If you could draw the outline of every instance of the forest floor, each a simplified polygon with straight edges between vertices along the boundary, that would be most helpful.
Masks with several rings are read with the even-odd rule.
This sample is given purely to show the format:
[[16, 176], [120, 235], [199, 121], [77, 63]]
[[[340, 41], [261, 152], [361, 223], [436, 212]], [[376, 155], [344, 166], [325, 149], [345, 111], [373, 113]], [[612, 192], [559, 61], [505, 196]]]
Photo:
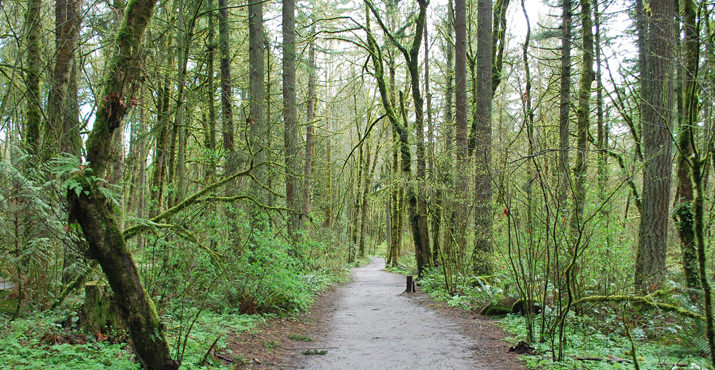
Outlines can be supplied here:
[[271, 319], [257, 329], [230, 339], [230, 345], [240, 369], [393, 369], [523, 369], [517, 354], [508, 352], [508, 343], [502, 340], [506, 335], [491, 319], [460, 309], [433, 302], [430, 298], [420, 293], [405, 293], [405, 276], [383, 271], [384, 259], [374, 258], [369, 265], [353, 269], [353, 281], [330, 289], [320, 296], [309, 312], [294, 317]]

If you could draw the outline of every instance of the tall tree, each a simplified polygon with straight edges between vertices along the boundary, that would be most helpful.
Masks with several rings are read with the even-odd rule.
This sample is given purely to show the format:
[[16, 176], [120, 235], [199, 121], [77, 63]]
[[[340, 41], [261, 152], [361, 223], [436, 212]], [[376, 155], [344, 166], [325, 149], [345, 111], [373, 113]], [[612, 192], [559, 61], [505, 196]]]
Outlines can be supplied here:
[[493, 89], [492, 84], [493, 56], [492, 47], [493, 43], [492, 22], [492, 0], [478, 0], [478, 8], [476, 94], [476, 101], [473, 125], [476, 169], [475, 178], [475, 244], [473, 252], [473, 268], [475, 273], [479, 275], [491, 273], [490, 257], [492, 250], [492, 191], [490, 170], [492, 157], [491, 142], [492, 131], [491, 122]]
[[218, 0], [219, 10], [219, 37], [221, 98], [222, 108], [222, 126], [223, 148], [227, 156], [227, 169], [230, 173], [235, 169], [234, 146], [234, 131], [232, 97], [232, 87], [230, 63], [229, 23], [227, 0]]
[[294, 245], [297, 241], [297, 234], [300, 222], [300, 217], [299, 213], [302, 209], [299, 203], [298, 175], [299, 171], [298, 161], [297, 132], [297, 117], [295, 75], [296, 71], [295, 18], [295, 0], [284, 0], [282, 7], [283, 62], [283, 108], [284, 130], [286, 199], [290, 214], [288, 224], [289, 236]]
[[[251, 1], [248, 6], [249, 18], [249, 67], [250, 71], [249, 78], [250, 110], [248, 121], [250, 128], [251, 149], [253, 153], [255, 163], [262, 164], [265, 162], [266, 154], [266, 150], [265, 136], [269, 134], [268, 125], [264, 114], [266, 102], [265, 86], [264, 49], [263, 1]], [[264, 171], [260, 166], [256, 178], [261, 183], [265, 181]], [[258, 196], [261, 188], [260, 184], [253, 184], [253, 196]]]
[[[382, 55], [368, 25], [367, 29], [368, 37], [368, 49], [372, 57], [375, 76], [377, 80], [383, 106], [393, 129], [399, 138], [401, 157], [401, 171], [408, 182], [407, 194], [410, 216], [410, 222], [415, 250], [415, 256], [420, 277], [430, 264], [431, 256], [429, 249], [426, 214], [426, 201], [419, 196], [421, 190], [415, 189], [409, 181], [412, 177], [410, 148], [406, 124], [407, 114], [401, 105], [401, 119], [397, 114], [389, 91], [385, 82]], [[415, 105], [415, 122], [417, 147], [416, 156], [418, 160], [417, 169], [419, 178], [420, 166], [419, 156], [422, 156], [422, 175], [424, 175], [424, 150], [423, 133], [423, 102], [420, 91], [419, 72], [418, 68], [419, 54], [426, 18], [427, 2], [423, 0], [418, 0], [419, 11], [415, 23], [415, 31], [410, 50], [401, 45], [382, 20], [372, 2], [365, 0], [365, 4], [372, 13], [383, 31], [395, 46], [399, 49], [407, 63], [408, 71], [410, 78], [413, 101]]]
[[208, 34], [206, 44], [206, 71], [207, 76], [206, 85], [207, 91], [206, 98], [206, 102], [208, 109], [205, 145], [209, 155], [209, 159], [206, 170], [206, 175], [210, 178], [214, 173], [216, 169], [215, 155], [216, 145], [216, 121], [215, 96], [215, 70], [214, 66], [216, 49], [215, 40], [215, 4], [214, 0], [208, 0], [207, 2]]
[[693, 131], [696, 126], [698, 107], [698, 94], [697, 75], [700, 47], [698, 33], [698, 27], [696, 23], [697, 11], [693, 0], [683, 0], [682, 5], [684, 36], [682, 43], [684, 59], [683, 78], [683, 114], [679, 124], [677, 143], [678, 147], [676, 164], [677, 182], [675, 202], [673, 209], [673, 216], [680, 239], [683, 269], [687, 288], [694, 289], [699, 288], [697, 257], [695, 245], [695, 234], [692, 204], [694, 199], [693, 186], [690, 175], [691, 159], [694, 153]]
[[69, 152], [70, 148], [65, 145], [71, 141], [62, 137], [76, 131], [69, 130], [65, 121], [65, 110], [67, 93], [70, 80], [70, 76], [77, 45], [79, 29], [79, 0], [56, 0], [55, 5], [55, 61], [53, 73], [53, 80], [48, 100], [48, 113], [43, 136], [43, 158], [47, 159], [53, 154], [55, 147], [62, 152]]
[[570, 101], [571, 77], [571, 26], [572, 22], [571, 15], [571, 0], [562, 0], [561, 47], [560, 93], [559, 98], [560, 103], [559, 118], [559, 165], [560, 179], [559, 198], [563, 208], [568, 197], [569, 183], [569, 123]]
[[573, 211], [571, 220], [573, 229], [577, 230], [583, 227], [582, 219], [586, 197], [586, 188], [585, 188], [587, 169], [588, 140], [589, 136], [591, 88], [594, 77], [593, 65], [594, 49], [593, 40], [591, 0], [580, 0], [581, 10], [582, 40], [581, 70], [579, 83], [577, 117], [577, 153], [573, 170], [574, 174], [573, 190], [574, 194]]
[[673, 114], [673, 92], [674, 80], [673, 58], [675, 2], [671, 0], [655, 0], [650, 2], [650, 17], [646, 31], [645, 44], [645, 74], [648, 78], [643, 79], [642, 102], [642, 131], [644, 158], [643, 176], [642, 209], [635, 269], [635, 286], [638, 291], [651, 291], [662, 286], [665, 276], [665, 262], [667, 242], [668, 215], [671, 178], [671, 166], [672, 138], [670, 134]]
[[41, 0], [29, 0], [27, 10], [25, 16], [26, 42], [27, 40], [25, 75], [24, 77], [27, 90], [25, 136], [25, 144], [28, 150], [35, 154], [39, 154], [40, 146], [40, 127], [42, 118], [41, 101], [40, 81], [42, 61], [41, 60]]
[[455, 0], [455, 79], [455, 130], [456, 164], [455, 169], [456, 179], [456, 202], [454, 210], [456, 214], [456, 223], [455, 228], [458, 254], [462, 256], [465, 251], [466, 246], [467, 206], [466, 202], [468, 198], [468, 184], [467, 175], [468, 171], [467, 142], [467, 119], [466, 64], [466, 0]]
[[[306, 118], [306, 131], [304, 171], [303, 198], [303, 207], [302, 212], [305, 217], [309, 217], [311, 210], [311, 185], [313, 161], [314, 137], [314, 128], [316, 92], [316, 62], [315, 37], [313, 36], [310, 41], [308, 63], [308, 94]], [[315, 30], [313, 29], [311, 34], [315, 35]]]

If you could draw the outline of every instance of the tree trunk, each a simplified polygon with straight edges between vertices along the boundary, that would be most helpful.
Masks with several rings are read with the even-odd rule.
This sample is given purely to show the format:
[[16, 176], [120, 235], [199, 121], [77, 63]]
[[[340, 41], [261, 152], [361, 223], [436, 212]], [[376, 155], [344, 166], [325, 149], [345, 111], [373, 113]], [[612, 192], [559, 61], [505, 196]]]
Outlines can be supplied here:
[[[112, 204], [97, 187], [102, 186], [79, 174], [77, 179], [85, 190], [78, 195], [73, 191], [68, 192], [71, 218], [78, 222], [88, 243], [87, 255], [99, 262], [115, 295], [122, 298], [116, 300], [122, 317], [126, 323], [135, 353], [147, 369], [178, 369], [178, 363], [171, 359], [160, 321], [151, 299], [144, 290], [134, 260], [125, 243], [117, 222], [119, 215]], [[112, 134], [120, 125], [131, 105], [130, 100], [140, 65], [139, 46], [145, 29], [152, 15], [155, 0], [133, 0], [128, 3], [125, 16], [117, 34], [115, 51], [109, 60], [101, 89], [102, 93], [94, 125], [87, 142], [87, 161], [92, 164], [93, 175], [102, 178], [116, 159], [108, 149], [111, 144]]]
[[[435, 130], [432, 112], [432, 96], [430, 90], [430, 80], [429, 67], [430, 53], [428, 33], [428, 27], [424, 27], [424, 45], [425, 49], [424, 68], [424, 93], [426, 98], [427, 128], [428, 135], [427, 140], [428, 176], [427, 182], [430, 189], [436, 188], [436, 182], [435, 149]], [[440, 232], [441, 212], [438, 208], [439, 204], [439, 191], [431, 191], [429, 196], [431, 215], [432, 213], [431, 224], [431, 250], [432, 254], [430, 257], [435, 267], [438, 263], [439, 259], [439, 250], [440, 246], [439, 242]]]
[[578, 230], [583, 228], [582, 221], [586, 196], [587, 157], [589, 140], [591, 86], [594, 78], [593, 65], [593, 52], [592, 13], [589, 0], [581, 0], [582, 45], [583, 49], [582, 56], [582, 66], [580, 78], [578, 95], [577, 122], [577, 154], [573, 171], [574, 175], [574, 199], [571, 223], [574, 235], [579, 234]]
[[[264, 58], [263, 3], [259, 1], [251, 1], [248, 6], [249, 16], [249, 77], [250, 111], [248, 121], [250, 132], [250, 142], [253, 159], [256, 166], [264, 163], [266, 159], [266, 149], [265, 137], [270, 134], [264, 113], [266, 101], [265, 87]], [[265, 182], [265, 169], [259, 166], [256, 175], [256, 180], [260, 183], [252, 183], [252, 195], [263, 202], [263, 192], [261, 187]]]
[[[593, 5], [594, 9], [595, 39], [596, 87], [596, 107], [597, 133], [598, 165], [599, 201], [606, 202], [606, 196], [608, 178], [607, 155], [609, 136], [609, 130], [608, 125], [604, 120], [604, 109], [603, 89], [601, 63], [602, 52], [601, 39], [601, 15], [598, 5], [598, 1], [594, 1]], [[604, 215], [608, 215], [608, 210], [604, 208]]]
[[572, 4], [570, 0], [562, 0], [561, 56], [560, 87], [559, 136], [559, 171], [560, 175], [559, 184], [559, 193], [560, 207], [565, 207], [570, 187], [569, 178], [569, 121], [570, 103], [571, 73], [571, 26], [572, 22], [571, 9]]
[[229, 34], [227, 0], [218, 0], [219, 10], [219, 39], [221, 84], [222, 124], [223, 148], [227, 156], [227, 163], [226, 168], [229, 173], [235, 169], [234, 163], [234, 132], [232, 97], [232, 86], [230, 65]]
[[684, 64], [683, 115], [679, 125], [677, 160], [677, 186], [675, 203], [673, 207], [673, 216], [680, 239], [683, 267], [686, 285], [690, 289], [697, 289], [699, 285], [698, 277], [697, 252], [695, 246], [695, 237], [693, 207], [693, 185], [690, 174], [691, 170], [691, 160], [694, 153], [693, 140], [695, 132], [699, 103], [697, 84], [697, 74], [699, 58], [699, 50], [698, 29], [696, 25], [696, 8], [693, 0], [683, 0], [683, 10], [684, 36], [683, 44]]
[[472, 256], [473, 266], [473, 271], [478, 275], [490, 274], [492, 270], [490, 260], [492, 249], [492, 191], [490, 170], [491, 166], [491, 143], [492, 129], [491, 125], [492, 101], [493, 92], [492, 87], [492, 55], [492, 0], [478, 0], [477, 56], [476, 101], [473, 125], [476, 129], [475, 144], [475, 160], [476, 164], [475, 183], [475, 245]]
[[40, 82], [42, 64], [41, 55], [41, 16], [42, 0], [28, 0], [28, 7], [25, 16], [25, 27], [27, 31], [26, 39], [27, 43], [25, 74], [24, 78], [27, 91], [26, 113], [25, 136], [25, 146], [33, 154], [39, 154], [40, 148], [40, 127], [42, 118]]
[[214, 76], [215, 72], [214, 64], [215, 60], [215, 21], [214, 8], [215, 4], [214, 0], [207, 0], [208, 33], [206, 51], [207, 78], [206, 83], [207, 92], [206, 97], [206, 103], [208, 107], [207, 130], [205, 140], [205, 144], [209, 157], [208, 163], [205, 172], [209, 182], [216, 170], [216, 111], [214, 102], [215, 100], [214, 95], [216, 90], [214, 82], [215, 80]]
[[157, 92], [159, 97], [157, 110], [158, 115], [156, 145], [153, 157], [153, 167], [152, 184], [151, 188], [153, 205], [150, 214], [151, 216], [155, 216], [161, 213], [163, 202], [163, 190], [166, 176], [167, 168], [169, 137], [169, 121], [171, 94], [170, 81], [168, 76], [160, 83]]
[[672, 138], [670, 134], [673, 104], [673, 29], [675, 10], [675, 3], [671, 0], [657, 0], [649, 2], [652, 15], [647, 28], [645, 44], [646, 70], [642, 95], [643, 125], [642, 130], [644, 157], [642, 211], [635, 270], [635, 287], [639, 292], [653, 291], [661, 287], [665, 277], [665, 262], [667, 241], [668, 213], [671, 176], [671, 156]]
[[[311, 205], [311, 182], [313, 161], [314, 133], [314, 111], [316, 95], [315, 78], [316, 71], [315, 58], [315, 39], [311, 39], [309, 50], [309, 65], [308, 96], [306, 121], [306, 146], [305, 151], [304, 174], [303, 199], [303, 208], [302, 213], [304, 217], [310, 217]], [[316, 32], [313, 30], [313, 34]]]
[[455, 175], [456, 179], [455, 195], [456, 199], [455, 208], [455, 228], [458, 259], [461, 261], [466, 249], [466, 233], [468, 213], [467, 201], [468, 197], [468, 162], [467, 124], [466, 59], [466, 0], [455, 0], [455, 90], [456, 110], [455, 135], [456, 157]]
[[283, 110], [284, 128], [286, 200], [289, 211], [288, 231], [291, 242], [295, 248], [298, 241], [297, 233], [300, 226], [300, 217], [299, 213], [302, 209], [299, 203], [298, 180], [299, 166], [298, 168], [297, 125], [296, 89], [295, 76], [296, 70], [295, 66], [296, 60], [295, 29], [295, 0], [284, 0], [282, 8], [283, 64]]
[[65, 110], [68, 86], [78, 38], [79, 26], [79, 0], [56, 0], [55, 5], [55, 61], [52, 87], [49, 94], [48, 103], [48, 114], [43, 137], [43, 151], [42, 156], [44, 160], [49, 159], [58, 150], [62, 152], [67, 152], [71, 149], [62, 144], [69, 141], [62, 137], [71, 133], [65, 122]]

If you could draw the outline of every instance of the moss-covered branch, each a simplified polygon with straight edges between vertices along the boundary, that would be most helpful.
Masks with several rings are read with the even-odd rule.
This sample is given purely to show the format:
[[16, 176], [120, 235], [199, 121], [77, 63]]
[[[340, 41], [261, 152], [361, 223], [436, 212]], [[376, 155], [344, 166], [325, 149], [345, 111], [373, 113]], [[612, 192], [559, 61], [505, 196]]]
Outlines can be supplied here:
[[584, 297], [575, 301], [574, 306], [579, 304], [588, 302], [603, 303], [625, 303], [630, 302], [642, 304], [654, 308], [675, 313], [681, 316], [704, 321], [706, 317], [677, 306], [665, 303], [657, 302], [651, 299], [656, 295], [651, 294], [646, 296], [629, 296], [623, 295], [601, 296], [600, 295]]
[[[174, 215], [200, 200], [202, 196], [235, 179], [242, 176], [248, 176], [251, 172], [253, 168], [253, 161], [250, 167], [243, 171], [237, 172], [232, 175], [207, 186], [190, 196], [180, 203], [151, 219], [151, 223], [157, 223], [162, 220]], [[152, 227], [150, 224], [139, 224], [128, 228], [123, 233], [124, 239], [127, 240], [141, 232]]]

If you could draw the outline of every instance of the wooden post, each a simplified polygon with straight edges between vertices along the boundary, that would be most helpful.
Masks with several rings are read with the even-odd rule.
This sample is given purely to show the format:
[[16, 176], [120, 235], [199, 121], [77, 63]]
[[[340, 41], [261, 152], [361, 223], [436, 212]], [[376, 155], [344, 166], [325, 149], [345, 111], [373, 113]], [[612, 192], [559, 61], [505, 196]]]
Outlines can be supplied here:
[[415, 293], [416, 291], [415, 282], [412, 275], [408, 275], [406, 281], [406, 288], [405, 292], [410, 293]]

